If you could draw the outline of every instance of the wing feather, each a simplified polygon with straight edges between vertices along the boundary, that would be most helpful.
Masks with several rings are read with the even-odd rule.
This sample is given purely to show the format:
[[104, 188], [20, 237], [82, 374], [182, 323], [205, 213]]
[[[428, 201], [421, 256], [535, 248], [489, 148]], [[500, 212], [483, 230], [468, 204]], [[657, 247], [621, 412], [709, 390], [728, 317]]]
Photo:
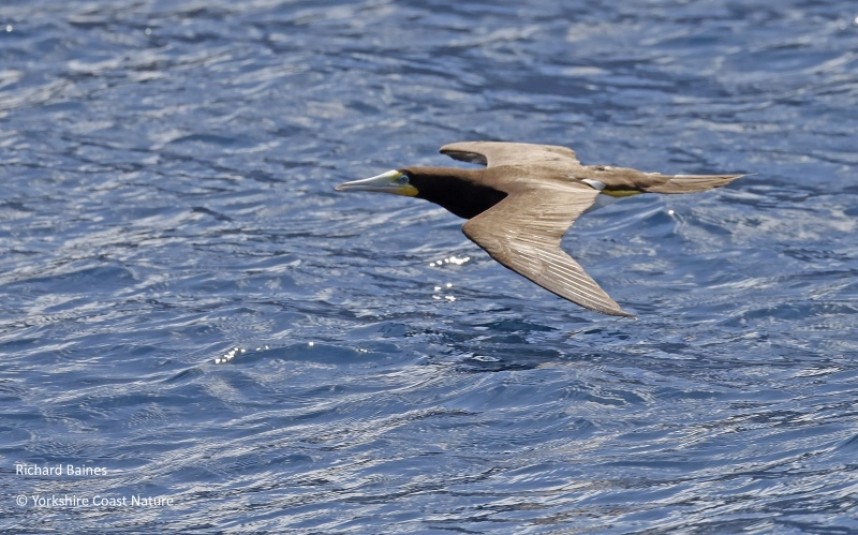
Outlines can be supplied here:
[[575, 164], [579, 163], [573, 150], [563, 146], [483, 141], [474, 142], [460, 142], [444, 145], [439, 151], [457, 160], [486, 165], [490, 167], [511, 164], [523, 164], [560, 162], [566, 164]]
[[576, 261], [561, 249], [561, 239], [574, 220], [593, 204], [599, 192], [586, 185], [571, 183], [548, 187], [542, 186], [512, 194], [493, 207], [465, 223], [462, 228], [466, 236], [488, 252], [490, 256], [503, 265], [548, 290], [585, 308], [607, 314], [622, 316], [633, 316], [621, 308], [584, 270]]

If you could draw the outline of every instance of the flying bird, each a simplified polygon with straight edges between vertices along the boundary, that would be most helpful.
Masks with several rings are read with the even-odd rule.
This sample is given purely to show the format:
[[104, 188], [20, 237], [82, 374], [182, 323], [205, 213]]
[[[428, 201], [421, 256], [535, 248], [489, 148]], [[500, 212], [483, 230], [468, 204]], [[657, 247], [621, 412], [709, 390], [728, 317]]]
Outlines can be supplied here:
[[467, 220], [462, 227], [464, 234], [501, 264], [555, 294], [592, 311], [619, 316], [634, 316], [621, 308], [574, 259], [561, 249], [561, 241], [568, 228], [585, 212], [620, 198], [643, 193], [692, 193], [724, 186], [744, 175], [667, 175], [605, 165], [582, 165], [572, 149], [561, 146], [500, 142], [475, 141], [451, 143], [440, 148], [440, 152], [460, 161], [482, 164], [485, 168], [464, 168], [413, 166], [392, 170], [370, 178], [342, 183], [335, 187], [336, 191], [364, 191], [389, 193], [428, 200]]

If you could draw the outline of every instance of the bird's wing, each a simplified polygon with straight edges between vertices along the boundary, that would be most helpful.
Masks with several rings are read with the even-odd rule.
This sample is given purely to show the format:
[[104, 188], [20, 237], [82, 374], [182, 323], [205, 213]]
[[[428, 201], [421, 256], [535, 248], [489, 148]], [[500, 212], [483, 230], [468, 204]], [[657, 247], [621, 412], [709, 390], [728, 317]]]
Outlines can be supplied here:
[[466, 236], [488, 252], [490, 256], [505, 266], [546, 289], [585, 308], [602, 313], [621, 316], [632, 316], [621, 308], [584, 270], [580, 265], [560, 248], [562, 236], [576, 219], [593, 204], [600, 192], [582, 184], [571, 183], [546, 186], [540, 185], [525, 191], [512, 193], [495, 206], [466, 222], [462, 227]]
[[448, 144], [440, 148], [440, 152], [458, 160], [492, 166], [515, 164], [559, 163], [570, 164], [579, 164], [574, 151], [569, 148], [560, 146], [517, 143], [478, 141], [476, 142], [460, 142]]

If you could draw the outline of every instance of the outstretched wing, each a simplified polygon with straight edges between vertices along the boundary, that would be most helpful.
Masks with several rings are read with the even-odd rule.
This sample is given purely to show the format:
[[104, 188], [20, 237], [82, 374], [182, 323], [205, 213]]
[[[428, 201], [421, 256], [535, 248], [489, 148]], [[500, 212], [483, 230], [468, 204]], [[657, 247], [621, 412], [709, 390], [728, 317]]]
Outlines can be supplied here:
[[536, 187], [528, 190], [511, 194], [498, 204], [465, 223], [462, 228], [466, 236], [488, 252], [490, 256], [505, 266], [546, 289], [585, 308], [602, 313], [621, 316], [633, 316], [626, 312], [560, 247], [562, 236], [576, 219], [593, 204], [599, 192], [583, 184], [570, 183]]
[[490, 167], [499, 165], [518, 164], [554, 163], [579, 164], [574, 151], [569, 148], [560, 146], [517, 143], [480, 141], [476, 142], [460, 142], [448, 144], [440, 148], [440, 152], [458, 160], [486, 165]]

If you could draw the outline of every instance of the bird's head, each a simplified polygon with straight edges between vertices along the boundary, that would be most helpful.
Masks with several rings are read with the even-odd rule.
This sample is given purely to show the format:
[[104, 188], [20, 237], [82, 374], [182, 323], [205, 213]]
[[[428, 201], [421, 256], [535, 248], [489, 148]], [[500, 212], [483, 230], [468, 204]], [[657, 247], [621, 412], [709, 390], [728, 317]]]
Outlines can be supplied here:
[[379, 175], [369, 178], [345, 182], [336, 186], [336, 191], [363, 191], [388, 193], [405, 196], [415, 197], [419, 195], [419, 190], [412, 182], [412, 178], [411, 174], [403, 170], [391, 170]]
[[480, 170], [412, 166], [403, 169], [393, 170], [371, 178], [342, 183], [335, 187], [337, 191], [358, 191], [381, 192], [423, 199], [441, 206], [459, 217], [469, 219], [493, 206], [505, 197], [506, 193], [478, 183]]

